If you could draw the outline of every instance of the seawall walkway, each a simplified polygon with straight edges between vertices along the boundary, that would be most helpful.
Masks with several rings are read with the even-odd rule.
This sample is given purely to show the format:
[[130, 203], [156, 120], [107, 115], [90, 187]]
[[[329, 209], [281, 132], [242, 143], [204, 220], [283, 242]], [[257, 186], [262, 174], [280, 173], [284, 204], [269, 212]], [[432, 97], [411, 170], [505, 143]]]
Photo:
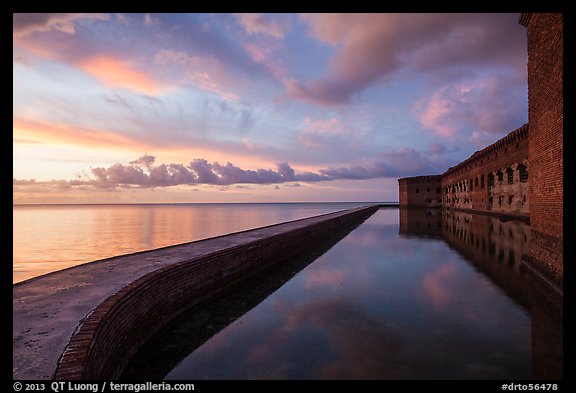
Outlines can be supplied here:
[[231, 234], [214, 238], [96, 261], [48, 274], [13, 285], [13, 378], [25, 380], [42, 379], [112, 379], [118, 377], [132, 354], [154, 333], [185, 309], [210, 298], [263, 269], [306, 250], [347, 226], [359, 224], [378, 209], [377, 204]]

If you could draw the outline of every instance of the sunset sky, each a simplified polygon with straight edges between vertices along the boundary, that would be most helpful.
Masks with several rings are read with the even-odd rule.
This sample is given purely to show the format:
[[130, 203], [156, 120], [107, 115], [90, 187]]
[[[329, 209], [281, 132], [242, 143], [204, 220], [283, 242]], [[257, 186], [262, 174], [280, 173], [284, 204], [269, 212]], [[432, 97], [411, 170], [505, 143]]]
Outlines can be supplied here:
[[519, 14], [13, 14], [13, 203], [276, 202], [319, 201], [398, 201], [397, 177], [440, 173], [527, 122], [527, 74], [526, 29], [517, 23]]

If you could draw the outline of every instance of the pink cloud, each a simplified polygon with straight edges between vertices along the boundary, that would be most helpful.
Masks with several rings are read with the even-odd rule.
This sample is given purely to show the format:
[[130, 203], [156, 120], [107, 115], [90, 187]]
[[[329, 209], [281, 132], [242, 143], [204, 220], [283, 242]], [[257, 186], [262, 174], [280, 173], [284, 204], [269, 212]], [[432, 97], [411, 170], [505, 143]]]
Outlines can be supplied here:
[[455, 278], [457, 272], [454, 264], [443, 264], [430, 273], [426, 274], [422, 280], [422, 288], [425, 292], [426, 298], [430, 300], [436, 309], [440, 310], [444, 310], [449, 303], [453, 300], [453, 295], [450, 288], [451, 281]]
[[269, 40], [265, 41], [252, 42], [247, 42], [244, 46], [245, 50], [249, 53], [251, 57], [255, 62], [263, 65], [275, 78], [283, 83], [287, 80], [291, 79], [290, 74], [285, 67], [280, 58], [273, 55], [279, 47], [276, 43]]
[[311, 148], [326, 146], [328, 142], [334, 139], [339, 139], [347, 136], [350, 132], [349, 128], [337, 117], [323, 118], [313, 118], [306, 115], [303, 120], [303, 129], [298, 136], [298, 140], [305, 146]]
[[516, 87], [519, 83], [517, 77], [506, 75], [491, 75], [493, 76], [470, 78], [466, 81], [460, 81], [448, 84], [441, 87], [417, 101], [414, 107], [414, 113], [423, 127], [447, 139], [453, 139], [464, 134], [471, 134], [470, 141], [480, 143], [484, 140], [493, 138], [484, 138], [489, 134], [497, 136], [514, 129], [527, 121], [518, 113], [525, 113], [525, 97], [521, 95]]
[[244, 13], [237, 15], [239, 23], [243, 27], [245, 31], [251, 34], [261, 34], [280, 39], [282, 39], [289, 30], [291, 24], [290, 15], [266, 15], [259, 13]]
[[334, 286], [338, 285], [342, 283], [345, 277], [344, 271], [336, 269], [318, 269], [306, 273], [305, 284], [305, 288], [308, 289], [329, 286]]
[[110, 56], [103, 55], [86, 59], [79, 63], [79, 67], [86, 72], [90, 74], [107, 86], [114, 87], [126, 88], [152, 96], [155, 95], [159, 87], [159, 83], [148, 74], [139, 70], [129, 61], [112, 57]]
[[164, 66], [175, 66], [177, 69], [177, 75], [181, 75], [180, 79], [183, 83], [192, 85], [202, 90], [214, 93], [227, 100], [235, 100], [240, 97], [231, 90], [239, 87], [239, 83], [229, 76], [223, 63], [215, 58], [211, 57], [191, 56], [186, 53], [181, 51], [165, 50], [161, 50], [155, 54], [155, 63]]
[[457, 130], [457, 126], [456, 119], [451, 116], [456, 104], [454, 101], [442, 94], [444, 92], [436, 92], [436, 93], [422, 102], [417, 103], [418, 111], [418, 119], [421, 125], [426, 128], [445, 138], [450, 139], [454, 137]]
[[151, 15], [147, 13], [144, 18], [144, 25], [149, 26], [156, 25], [160, 23], [160, 21], [156, 18], [155, 18]]
[[321, 134], [341, 134], [346, 132], [347, 128], [342, 122], [339, 118], [335, 117], [324, 119], [314, 119], [308, 116], [305, 116], [304, 121], [305, 129], [308, 131]]

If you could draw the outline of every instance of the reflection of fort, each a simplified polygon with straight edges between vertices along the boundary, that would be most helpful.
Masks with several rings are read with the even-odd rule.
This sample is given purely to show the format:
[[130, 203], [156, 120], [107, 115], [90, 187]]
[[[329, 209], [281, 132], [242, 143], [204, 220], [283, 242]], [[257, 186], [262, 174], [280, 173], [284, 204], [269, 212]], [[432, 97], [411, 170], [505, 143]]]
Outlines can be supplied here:
[[531, 317], [532, 328], [533, 374], [534, 378], [562, 378], [562, 313], [561, 300], [558, 295], [545, 286], [528, 271], [521, 262], [523, 254], [527, 253], [531, 234], [529, 225], [519, 220], [503, 220], [497, 217], [462, 211], [435, 209], [416, 209], [400, 208], [400, 235], [441, 239], [467, 259], [476, 269], [487, 277], [511, 298], [527, 310]]

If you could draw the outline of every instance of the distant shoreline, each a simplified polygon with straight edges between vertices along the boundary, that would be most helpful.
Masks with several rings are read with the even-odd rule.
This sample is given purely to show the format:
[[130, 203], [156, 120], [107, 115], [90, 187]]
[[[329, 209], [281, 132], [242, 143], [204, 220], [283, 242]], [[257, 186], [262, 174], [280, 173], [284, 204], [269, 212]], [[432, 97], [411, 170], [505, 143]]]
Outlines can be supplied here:
[[13, 207], [40, 206], [116, 206], [145, 205], [164, 205], [168, 206], [179, 205], [285, 205], [308, 204], [314, 204], [318, 205], [323, 204], [360, 204], [384, 206], [400, 206], [398, 201], [383, 202], [365, 201], [339, 201], [331, 202], [327, 202], [149, 202], [127, 203], [36, 203], [21, 203], [13, 204]]

